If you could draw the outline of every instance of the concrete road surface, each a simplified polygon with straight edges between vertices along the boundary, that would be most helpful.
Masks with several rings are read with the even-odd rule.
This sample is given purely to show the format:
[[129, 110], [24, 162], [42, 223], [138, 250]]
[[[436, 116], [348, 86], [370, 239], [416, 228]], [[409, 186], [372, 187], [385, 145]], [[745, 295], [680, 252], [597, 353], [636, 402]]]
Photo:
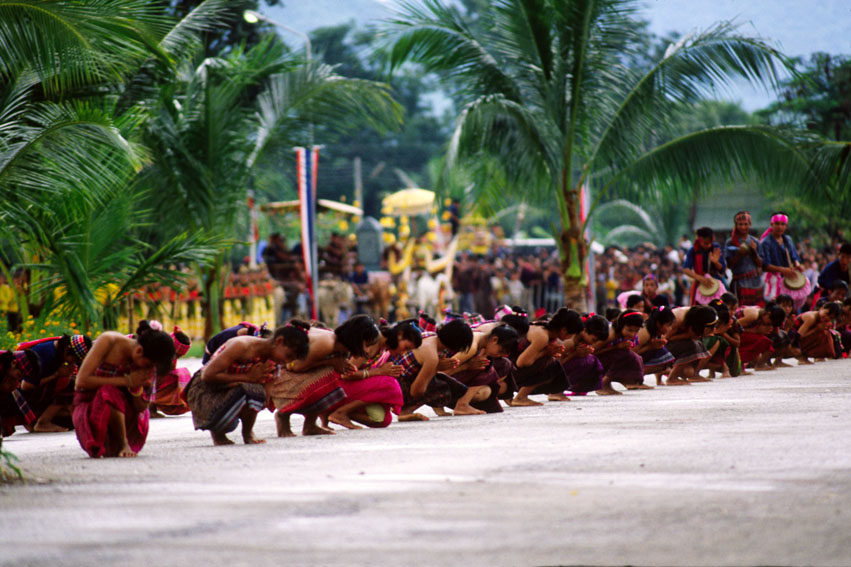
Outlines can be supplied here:
[[384, 430], [341, 431], [332, 436], [276, 439], [271, 414], [264, 411], [256, 426], [267, 445], [213, 447], [208, 434], [193, 431], [190, 416], [153, 420], [147, 444], [137, 459], [90, 460], [79, 447], [74, 434], [15, 434], [3, 446], [17, 454], [30, 482], [0, 487], [0, 564], [12, 566], [117, 565], [346, 565], [851, 565], [851, 360], [829, 362], [689, 386], [660, 388], [609, 397], [594, 396], [484, 416], [434, 418], [430, 423], [396, 423]]

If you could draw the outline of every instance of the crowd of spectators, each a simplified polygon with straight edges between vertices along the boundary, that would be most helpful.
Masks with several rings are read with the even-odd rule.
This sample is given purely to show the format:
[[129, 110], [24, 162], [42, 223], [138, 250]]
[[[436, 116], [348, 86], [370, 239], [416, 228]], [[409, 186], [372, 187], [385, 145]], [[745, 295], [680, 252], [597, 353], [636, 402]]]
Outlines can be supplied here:
[[[486, 254], [475, 254], [468, 250], [459, 251], [455, 259], [449, 298], [451, 308], [458, 312], [491, 314], [496, 306], [503, 304], [518, 305], [531, 314], [553, 312], [564, 303], [564, 291], [558, 250], [553, 246], [523, 247], [509, 248], [495, 239]], [[624, 292], [636, 290], [641, 292], [644, 278], [653, 275], [658, 285], [658, 294], [666, 297], [672, 307], [688, 305], [691, 279], [684, 271], [683, 264], [694, 239], [684, 235], [678, 243], [661, 246], [646, 244], [629, 247], [609, 246], [601, 253], [592, 255], [593, 270], [589, 277], [593, 292], [588, 308], [603, 314], [607, 308], [618, 307], [617, 297]], [[327, 246], [320, 248], [320, 277], [324, 280], [333, 280], [352, 286], [350, 305], [340, 305], [341, 320], [351, 313], [369, 311], [369, 274], [358, 261], [356, 247], [349, 247], [346, 238], [334, 234]], [[274, 236], [265, 255], [271, 272], [287, 291], [288, 299], [285, 316], [299, 314], [298, 298], [301, 294], [304, 305], [305, 286], [300, 251], [297, 246], [282, 256], [280, 252], [286, 246], [274, 245]], [[810, 238], [803, 238], [796, 246], [806, 275], [815, 291], [819, 273], [828, 263], [836, 259], [837, 242], [820, 248], [814, 247]], [[718, 233], [714, 240], [722, 246], [729, 235]], [[418, 306], [410, 305], [412, 311]]]

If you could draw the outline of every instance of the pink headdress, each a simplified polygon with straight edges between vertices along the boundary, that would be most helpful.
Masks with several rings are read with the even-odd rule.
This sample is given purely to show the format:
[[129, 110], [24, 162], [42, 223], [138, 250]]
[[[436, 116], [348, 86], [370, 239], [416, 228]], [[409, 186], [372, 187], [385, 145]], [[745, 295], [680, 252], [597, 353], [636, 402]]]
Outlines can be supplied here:
[[175, 359], [179, 358], [187, 354], [191, 347], [191, 342], [188, 344], [181, 342], [178, 337], [178, 333], [182, 333], [181, 329], [175, 325], [173, 331], [171, 335], [173, 339], [174, 343], [175, 351]]
[[[771, 224], [778, 222], [788, 224], [788, 216], [782, 213], [778, 213], [773, 215], [770, 219]], [[761, 236], [760, 240], [764, 239], [771, 231], [771, 226]]]

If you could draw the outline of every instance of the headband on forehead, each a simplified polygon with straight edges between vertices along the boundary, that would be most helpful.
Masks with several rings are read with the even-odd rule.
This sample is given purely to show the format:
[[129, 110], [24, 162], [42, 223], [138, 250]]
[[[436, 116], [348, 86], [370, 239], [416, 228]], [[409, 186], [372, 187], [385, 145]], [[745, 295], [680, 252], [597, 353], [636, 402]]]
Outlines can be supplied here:
[[655, 275], [651, 273], [647, 273], [643, 278], [643, 280], [651, 280], [656, 281], [656, 279], [657, 279]]
[[302, 327], [298, 325], [295, 325], [291, 322], [289, 322], [284, 325], [284, 328], [294, 328], [300, 331], [306, 335], [308, 335], [308, 332]]
[[468, 324], [472, 324], [485, 323], [485, 317], [478, 313], [474, 313], [464, 312], [463, 314], [463, 318]]
[[427, 332], [432, 332], [436, 330], [436, 323], [429, 320], [426, 315], [421, 311], [418, 320], [418, 324], [421, 329]]
[[498, 321], [504, 317], [508, 315], [513, 315], [522, 317], [526, 317], [528, 316], [526, 312], [522, 310], [516, 310], [508, 305], [502, 305], [496, 309], [494, 315], [494, 319]]
[[85, 341], [85, 337], [82, 335], [72, 335], [70, 338], [70, 344], [73, 351], [75, 355], [78, 359], [82, 361], [88, 353], [88, 348]]
[[748, 211], [744, 211], [735, 215], [734, 220], [734, 222], [745, 221], [743, 220], [751, 221], [751, 215]]
[[778, 222], [786, 224], [788, 224], [788, 216], [784, 214], [776, 214], [771, 217], [770, 222], [773, 223]]

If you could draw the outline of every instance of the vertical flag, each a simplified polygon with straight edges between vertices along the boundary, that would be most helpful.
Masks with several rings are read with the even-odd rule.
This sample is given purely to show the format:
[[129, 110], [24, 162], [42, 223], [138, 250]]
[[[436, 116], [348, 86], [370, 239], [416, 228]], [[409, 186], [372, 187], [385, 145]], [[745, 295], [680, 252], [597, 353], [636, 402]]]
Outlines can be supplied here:
[[302, 147], [295, 148], [297, 161], [297, 181], [300, 206], [301, 238], [303, 259], [308, 290], [311, 300], [311, 318], [316, 319], [318, 315], [317, 310], [316, 289], [318, 273], [316, 268], [317, 256], [317, 245], [315, 228], [316, 210], [316, 179], [319, 147], [315, 146], [309, 150]]
[[[596, 275], [593, 269], [595, 265], [593, 252], [591, 248], [591, 232], [589, 227], [586, 223], [585, 231], [582, 235], [586, 244], [586, 253], [584, 271], [586, 282], [586, 298], [589, 311], [594, 310], [591, 306], [594, 306], [596, 302]], [[587, 220], [590, 208], [591, 198], [589, 185], [587, 183], [582, 186], [580, 193], [580, 221], [584, 223]]]

